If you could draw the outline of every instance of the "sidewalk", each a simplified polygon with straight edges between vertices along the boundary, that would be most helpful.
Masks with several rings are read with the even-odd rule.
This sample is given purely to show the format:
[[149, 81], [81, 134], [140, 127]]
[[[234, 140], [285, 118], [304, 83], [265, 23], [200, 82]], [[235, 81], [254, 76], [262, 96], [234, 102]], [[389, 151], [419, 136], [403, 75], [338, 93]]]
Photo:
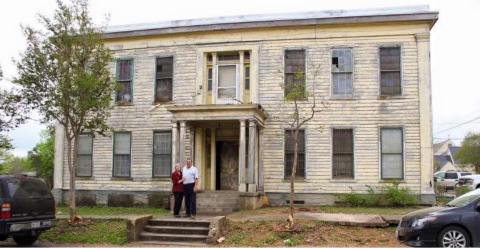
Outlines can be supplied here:
[[[300, 220], [312, 220], [333, 223], [340, 225], [351, 226], [376, 227], [387, 227], [390, 225], [396, 225], [399, 223], [401, 216], [395, 215], [382, 215], [360, 214], [327, 213], [303, 212], [299, 212], [295, 214], [296, 218]], [[288, 215], [284, 214], [269, 214], [267, 215], [252, 215], [245, 217], [227, 216], [228, 220], [237, 222], [252, 221], [283, 221], [287, 219]]]

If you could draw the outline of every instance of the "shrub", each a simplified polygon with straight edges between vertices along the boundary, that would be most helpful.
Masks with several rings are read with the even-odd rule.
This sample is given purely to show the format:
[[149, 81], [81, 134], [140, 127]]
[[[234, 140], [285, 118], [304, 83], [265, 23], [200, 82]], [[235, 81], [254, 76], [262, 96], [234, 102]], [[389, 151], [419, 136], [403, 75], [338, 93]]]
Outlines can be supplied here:
[[395, 206], [401, 206], [416, 205], [417, 203], [417, 197], [411, 193], [411, 190], [405, 187], [403, 188], [399, 187], [399, 183], [393, 183], [393, 185], [383, 187], [382, 190], [383, 194], [388, 205]]
[[455, 190], [456, 196], [458, 197], [469, 192], [471, 190], [466, 186], [459, 186], [461, 187], [457, 187]]
[[418, 201], [416, 196], [407, 188], [405, 186], [404, 188], [400, 187], [398, 183], [394, 183], [390, 186], [385, 186], [380, 188], [379, 192], [376, 192], [372, 186], [366, 185], [367, 189], [367, 194], [361, 194], [355, 193], [352, 188], [350, 193], [338, 195], [338, 197], [341, 201], [350, 206], [357, 207], [385, 206], [395, 206], [399, 207], [401, 206], [416, 205]]

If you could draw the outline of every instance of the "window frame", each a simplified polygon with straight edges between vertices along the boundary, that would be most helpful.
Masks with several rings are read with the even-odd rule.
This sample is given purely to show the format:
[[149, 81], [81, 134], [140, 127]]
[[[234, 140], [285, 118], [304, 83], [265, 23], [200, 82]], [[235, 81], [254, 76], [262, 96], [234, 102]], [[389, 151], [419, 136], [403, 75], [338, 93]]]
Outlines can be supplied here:
[[[405, 150], [405, 128], [402, 126], [380, 126], [379, 129], [379, 140], [378, 144], [379, 150], [379, 179], [382, 181], [392, 181], [399, 180], [401, 181], [405, 180], [406, 169]], [[402, 160], [402, 176], [399, 178], [384, 178], [383, 175], [383, 164], [382, 153], [383, 155], [382, 148], [382, 130], [384, 130], [385, 129], [398, 129], [402, 130]]]
[[[242, 100], [238, 98], [240, 98], [240, 68], [241, 64], [229, 63], [222, 64], [224, 63], [220, 64], [216, 64], [215, 66], [216, 80], [214, 88], [212, 92], [214, 95], [215, 93], [216, 104], [239, 104], [238, 100]], [[230, 99], [231, 98], [219, 98], [218, 94], [219, 86], [219, 76], [220, 72], [219, 67], [223, 67], [221, 66], [235, 66], [235, 97]], [[228, 89], [229, 88], [234, 88], [232, 87], [225, 87]], [[214, 73], [213, 70], [212, 73]]]
[[[355, 62], [354, 47], [350, 46], [336, 46], [330, 48], [330, 55], [329, 59], [330, 71], [330, 94], [331, 98], [336, 99], [350, 99], [354, 98], [355, 94], [355, 86], [354, 88], [355, 82]], [[334, 94], [333, 79], [333, 74], [338, 73], [336, 74], [347, 73], [345, 72], [334, 72], [332, 69], [332, 64], [333, 50], [337, 50], [335, 49], [350, 49], [351, 53], [352, 69], [350, 73], [351, 73], [352, 83], [352, 93], [348, 95]]]
[[126, 61], [130, 60], [131, 61], [130, 70], [131, 77], [130, 84], [131, 100], [127, 102], [123, 101], [117, 101], [117, 94], [118, 90], [115, 90], [114, 100], [115, 104], [120, 106], [125, 105], [133, 105], [134, 99], [134, 88], [135, 68], [135, 59], [132, 57], [121, 57], [115, 59], [115, 82], [117, 86], [119, 82], [125, 82], [129, 80], [124, 80], [122, 81], [118, 80], [119, 76], [119, 61]]
[[[304, 75], [305, 91], [306, 94], [308, 82], [307, 78], [308, 72], [308, 65], [307, 61], [308, 57], [308, 49], [305, 47], [288, 47], [283, 49], [282, 57], [283, 63], [283, 73], [282, 71], [283, 83], [284, 87], [283, 92], [283, 97], [285, 100], [286, 92], [286, 65], [286, 53], [289, 51], [300, 51], [300, 50], [304, 51]], [[306, 96], [304, 100], [308, 100]]]
[[[155, 56], [154, 61], [154, 89], [153, 100], [153, 104], [164, 104], [173, 102], [174, 90], [175, 66], [175, 59], [176, 59], [174, 55], [166, 54], [165, 55], [161, 55]], [[171, 78], [172, 84], [170, 99], [169, 101], [157, 101], [157, 84], [159, 79], [164, 79], [167, 78]], [[171, 77], [167, 77], [157, 78], [157, 59], [161, 59], [164, 58], [171, 58], [172, 60], [172, 73]]]
[[[112, 139], [113, 143], [112, 148], [113, 146], [112, 153], [112, 178], [131, 178], [132, 168], [132, 132], [130, 131], [114, 131], [113, 133], [113, 137]], [[115, 134], [119, 134], [117, 133], [128, 133], [130, 136], [130, 145], [129, 143], [130, 149], [130, 154], [129, 152], [130, 157], [129, 174], [128, 176], [116, 176], [115, 173]]]
[[[285, 128], [283, 131], [283, 176], [284, 180], [290, 180], [290, 174], [288, 177], [286, 174], [287, 160], [286, 143], [287, 145], [286, 134], [287, 132], [291, 132], [293, 130], [290, 128]], [[303, 151], [304, 157], [304, 175], [299, 177], [297, 173], [296, 176], [295, 180], [306, 180], [307, 178], [307, 131], [304, 127], [298, 130], [303, 131], [304, 137], [304, 153]]]
[[[356, 160], [355, 137], [356, 131], [355, 127], [347, 126], [342, 126], [338, 127], [331, 127], [330, 130], [331, 131], [330, 135], [331, 159], [331, 180], [338, 182], [343, 181], [355, 181], [356, 179]], [[351, 130], [352, 132], [352, 178], [335, 178], [333, 172], [334, 166], [333, 162], [334, 150], [333, 142], [334, 138], [334, 130]]]
[[[156, 130], [153, 130], [152, 137], [152, 178], [170, 178], [171, 173], [173, 172], [172, 169], [172, 160], [173, 162], [172, 154], [173, 144], [172, 140], [173, 136], [172, 131], [167, 129], [160, 129]], [[156, 155], [154, 146], [155, 144], [155, 134], [158, 133], [169, 133], [170, 135], [170, 167], [169, 165], [170, 171], [168, 175], [156, 176], [154, 172], [155, 170], [155, 155]]]
[[88, 135], [92, 139], [91, 146], [90, 162], [91, 161], [90, 175], [78, 175], [78, 169], [79, 165], [78, 164], [78, 157], [81, 156], [87, 156], [84, 154], [80, 154], [78, 153], [80, 146], [78, 142], [77, 152], [76, 157], [77, 155], [77, 163], [75, 172], [75, 176], [81, 178], [89, 178], [93, 176], [93, 169], [94, 163], [93, 165], [94, 142], [94, 138], [93, 133], [90, 132], [80, 133], [79, 137], [83, 135]]
[[[378, 46], [377, 49], [377, 60], [378, 64], [377, 68], [378, 84], [379, 88], [378, 89], [378, 94], [380, 97], [387, 98], [403, 97], [404, 95], [404, 82], [403, 65], [403, 61], [404, 51], [403, 44], [399, 43], [394, 43], [392, 44], [383, 44]], [[381, 67], [381, 57], [380, 52], [382, 48], [399, 48], [400, 50], [400, 69], [399, 67], [400, 75], [400, 94], [392, 95], [388, 95], [382, 94], [382, 85], [381, 76], [382, 72]]]

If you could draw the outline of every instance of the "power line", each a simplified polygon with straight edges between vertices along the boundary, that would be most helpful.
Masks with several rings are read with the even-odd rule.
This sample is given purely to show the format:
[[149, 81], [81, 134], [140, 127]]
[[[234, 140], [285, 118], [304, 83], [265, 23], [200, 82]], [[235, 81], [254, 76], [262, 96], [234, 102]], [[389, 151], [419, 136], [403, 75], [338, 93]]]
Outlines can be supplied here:
[[450, 130], [457, 128], [464, 125], [475, 121], [480, 119], [480, 116], [477, 117], [472, 119], [461, 123], [459, 124], [445, 129], [435, 132], [436, 134], [444, 132]]

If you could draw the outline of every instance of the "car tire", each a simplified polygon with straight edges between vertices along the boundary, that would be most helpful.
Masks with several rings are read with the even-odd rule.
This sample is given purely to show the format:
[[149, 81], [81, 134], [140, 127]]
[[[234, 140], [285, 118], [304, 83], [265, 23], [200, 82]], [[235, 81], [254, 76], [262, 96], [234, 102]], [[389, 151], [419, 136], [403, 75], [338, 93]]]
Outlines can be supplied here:
[[0, 235], [0, 241], [5, 241], [8, 237], [8, 235]]
[[442, 230], [438, 236], [437, 241], [437, 246], [440, 247], [447, 247], [454, 241], [456, 245], [453, 247], [470, 247], [471, 245], [471, 240], [469, 235], [466, 230], [460, 227], [456, 226], [448, 226]]
[[38, 234], [36, 235], [14, 235], [13, 238], [17, 245], [22, 246], [29, 246], [33, 244], [38, 239], [39, 235]]

